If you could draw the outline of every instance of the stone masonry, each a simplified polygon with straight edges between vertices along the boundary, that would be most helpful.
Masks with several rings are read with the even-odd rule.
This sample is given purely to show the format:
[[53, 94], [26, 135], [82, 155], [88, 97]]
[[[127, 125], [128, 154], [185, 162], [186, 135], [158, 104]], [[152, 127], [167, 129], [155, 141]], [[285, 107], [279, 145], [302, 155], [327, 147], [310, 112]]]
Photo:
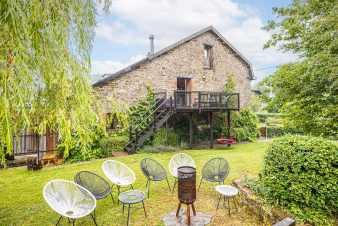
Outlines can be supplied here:
[[[233, 75], [236, 82], [236, 92], [240, 93], [241, 108], [249, 103], [251, 93], [250, 84], [250, 70], [248, 65], [228, 46], [215, 34], [209, 31], [182, 44], [164, 54], [143, 63], [136, 68], [112, 80], [98, 85], [94, 87], [100, 99], [102, 100], [105, 111], [109, 112], [111, 100], [116, 99], [130, 105], [139, 99], [145, 96], [147, 86], [152, 86], [155, 92], [166, 91], [170, 96], [177, 87], [177, 77], [182, 77], [191, 78], [191, 91], [223, 91], [225, 85], [230, 75]], [[207, 69], [204, 66], [204, 44], [212, 46], [213, 51], [213, 69]]]

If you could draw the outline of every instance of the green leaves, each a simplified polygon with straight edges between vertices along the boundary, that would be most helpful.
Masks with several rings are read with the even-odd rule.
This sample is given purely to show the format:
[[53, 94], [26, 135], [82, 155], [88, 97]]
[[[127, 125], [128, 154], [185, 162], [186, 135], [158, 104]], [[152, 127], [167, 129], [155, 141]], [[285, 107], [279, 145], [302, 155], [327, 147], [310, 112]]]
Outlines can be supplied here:
[[0, 158], [4, 162], [4, 153], [12, 153], [12, 136], [20, 134], [26, 127], [40, 134], [50, 130], [58, 134], [64, 147], [66, 158], [69, 150], [77, 142], [73, 138], [72, 133], [76, 132], [82, 148], [86, 149], [92, 140], [94, 125], [103, 126], [97, 111], [98, 108], [95, 104], [88, 78], [90, 66], [90, 53], [95, 27], [95, 0], [71, 0], [61, 1], [47, 0], [43, 1], [37, 0], [26, 1], [16, 0], [5, 0], [0, 2], [0, 97]]
[[338, 146], [336, 142], [331, 141], [320, 138], [305, 136], [286, 136], [281, 138], [275, 139], [268, 149], [264, 162], [264, 167], [262, 172], [262, 176], [259, 182], [264, 188], [263, 196], [272, 203], [286, 207], [292, 213], [302, 221], [306, 221], [320, 225], [329, 225], [328, 216], [333, 216], [337, 213], [338, 207], [338, 203], [332, 200], [338, 200]]
[[259, 134], [258, 127], [258, 118], [253, 112], [248, 109], [242, 109], [239, 114], [234, 115], [232, 122], [233, 126], [234, 135], [235, 135], [237, 141], [252, 141], [256, 140]]
[[302, 57], [297, 63], [283, 65], [271, 76], [261, 83], [261, 88], [263, 88], [263, 100], [268, 103], [267, 110], [286, 113], [292, 124], [310, 134], [324, 136], [332, 136], [335, 140], [338, 136], [338, 118], [336, 113], [338, 104], [338, 66], [337, 62], [338, 58], [338, 40], [337, 36], [338, 24], [338, 6], [337, 1], [333, 0], [322, 1], [318, 0], [306, 1], [294, 0], [290, 6], [283, 8], [277, 8], [273, 10], [278, 16], [278, 20], [269, 22], [265, 28], [273, 33], [272, 38], [266, 43], [266, 47], [277, 46], [286, 51], [291, 51]]
[[130, 121], [129, 124], [135, 126], [133, 129], [137, 128], [136, 129], [140, 131], [145, 128], [148, 124], [153, 119], [151, 115], [155, 107], [155, 96], [154, 92], [152, 88], [148, 86], [147, 89], [147, 93], [146, 97], [140, 100], [135, 105], [130, 108], [130, 113], [129, 117]]

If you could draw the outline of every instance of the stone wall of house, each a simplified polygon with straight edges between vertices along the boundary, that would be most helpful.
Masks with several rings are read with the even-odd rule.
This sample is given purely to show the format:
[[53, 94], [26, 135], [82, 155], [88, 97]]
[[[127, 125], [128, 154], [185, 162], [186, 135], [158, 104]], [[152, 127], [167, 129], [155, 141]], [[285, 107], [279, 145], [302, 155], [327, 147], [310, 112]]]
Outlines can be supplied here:
[[[109, 112], [111, 99], [117, 99], [132, 104], [140, 98], [145, 96], [146, 92], [146, 86], [152, 86], [155, 92], [167, 91], [170, 96], [177, 87], [177, 77], [186, 77], [191, 78], [191, 91], [223, 91], [224, 87], [230, 75], [234, 75], [236, 82], [236, 91], [240, 93], [241, 107], [247, 104], [250, 98], [251, 92], [248, 66], [227, 46], [215, 35], [211, 32], [207, 32], [198, 37], [187, 42], [159, 57], [155, 58], [151, 61], [143, 64], [138, 68], [125, 74], [120, 77], [105, 84], [95, 88], [99, 96], [104, 102], [105, 111]], [[205, 69], [204, 64], [204, 45], [206, 44], [213, 46], [213, 59], [214, 64], [213, 69]]]

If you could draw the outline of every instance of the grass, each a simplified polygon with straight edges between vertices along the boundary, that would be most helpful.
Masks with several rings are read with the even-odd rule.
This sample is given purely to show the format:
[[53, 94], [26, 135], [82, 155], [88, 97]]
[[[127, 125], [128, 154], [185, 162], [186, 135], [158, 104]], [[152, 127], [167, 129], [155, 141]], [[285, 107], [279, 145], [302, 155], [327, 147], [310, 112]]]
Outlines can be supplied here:
[[[36, 172], [27, 171], [26, 167], [15, 168], [0, 170], [0, 225], [55, 225], [58, 215], [50, 209], [43, 199], [42, 194], [42, 189], [45, 183], [52, 179], [67, 179], [72, 180], [77, 171], [84, 170], [89, 170], [97, 173], [103, 175], [101, 168], [104, 159], [90, 161], [74, 164], [67, 164], [55, 167], [48, 167]], [[183, 151], [193, 157], [197, 165], [197, 172], [199, 174], [204, 163], [209, 159], [215, 157], [224, 157], [229, 161], [230, 167], [230, 173], [226, 181], [228, 183], [244, 174], [257, 175], [262, 167], [262, 162], [267, 143], [263, 142], [255, 142], [257, 143], [239, 144], [230, 148], [206, 150], [189, 150]], [[151, 198], [145, 201], [148, 216], [145, 220], [143, 210], [138, 208], [132, 209], [131, 225], [162, 225], [161, 221], [161, 217], [167, 213], [177, 208], [177, 193], [171, 194], [168, 190], [165, 181], [151, 185]], [[204, 183], [199, 193], [198, 191], [196, 206], [197, 211], [204, 211], [214, 215], [212, 225], [262, 225], [254, 216], [252, 216], [242, 207], [238, 213], [228, 217], [225, 210], [221, 209], [216, 212], [215, 207], [217, 196], [213, 189], [212, 184]], [[174, 153], [167, 152], [165, 153], [143, 153], [117, 158], [120, 161], [125, 163], [132, 168], [135, 172], [137, 179], [134, 187], [145, 191], [146, 178], [142, 175], [139, 164], [142, 158], [151, 157], [157, 160], [167, 168], [170, 159]], [[111, 199], [109, 198], [97, 202], [97, 220], [99, 225], [126, 225], [126, 215], [122, 215], [122, 206], [116, 204], [112, 205]], [[77, 225], [93, 225], [92, 220], [88, 217], [77, 220]], [[66, 225], [65, 220], [61, 224]], [[169, 177], [172, 184], [173, 179]]]

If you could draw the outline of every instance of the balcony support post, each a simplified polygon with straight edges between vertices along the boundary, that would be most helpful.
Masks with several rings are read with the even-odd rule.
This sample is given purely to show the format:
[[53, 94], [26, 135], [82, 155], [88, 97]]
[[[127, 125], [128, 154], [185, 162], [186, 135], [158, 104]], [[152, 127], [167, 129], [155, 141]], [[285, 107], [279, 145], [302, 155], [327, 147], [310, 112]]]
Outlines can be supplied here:
[[211, 110], [209, 113], [209, 144], [210, 148], [213, 148], [213, 142], [214, 144], [213, 135], [213, 113]]
[[193, 128], [192, 124], [193, 124], [192, 120], [193, 114], [191, 111], [189, 114], [189, 147], [192, 148], [193, 142]]
[[231, 112], [229, 109], [227, 112], [227, 133], [228, 131], [227, 137], [229, 138], [231, 134], [230, 135], [231, 123]]

